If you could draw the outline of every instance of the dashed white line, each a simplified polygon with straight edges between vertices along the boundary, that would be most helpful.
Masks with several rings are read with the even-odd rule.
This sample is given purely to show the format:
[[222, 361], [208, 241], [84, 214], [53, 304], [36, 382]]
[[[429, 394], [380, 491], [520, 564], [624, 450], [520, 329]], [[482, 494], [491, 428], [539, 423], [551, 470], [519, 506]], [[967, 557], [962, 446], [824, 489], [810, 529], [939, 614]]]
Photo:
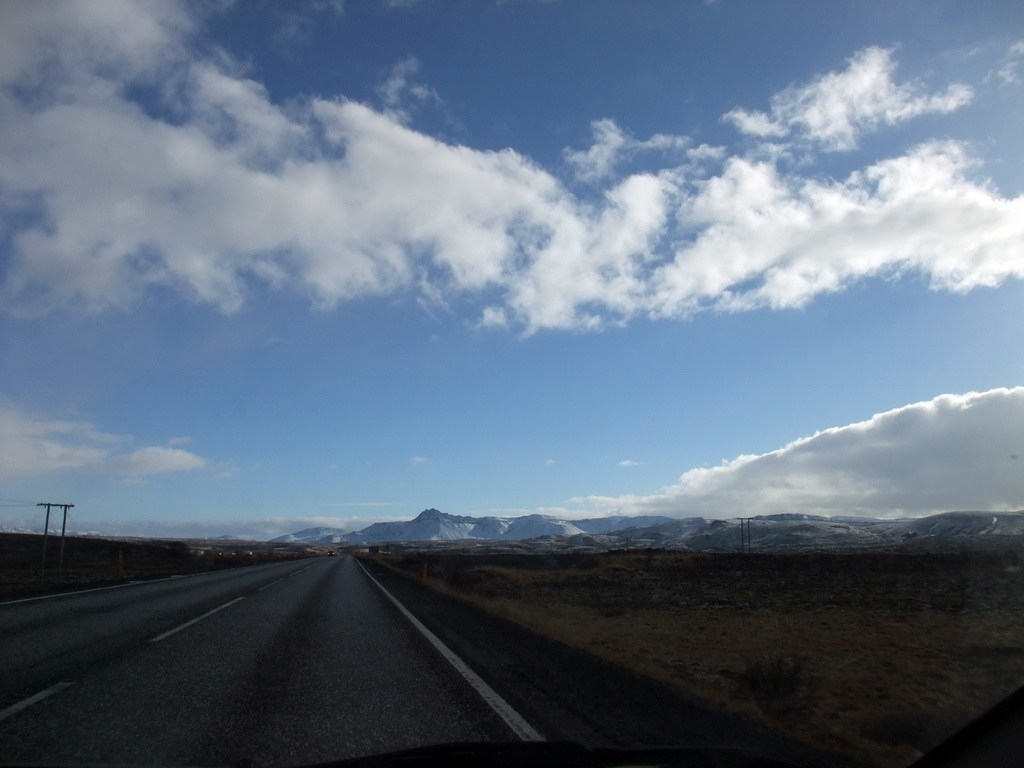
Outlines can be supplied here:
[[263, 586], [256, 590], [256, 592], [262, 591], [280, 582], [286, 580], [284, 579], [288, 577], [282, 577], [278, 579]]
[[495, 691], [471, 669], [435, 635], [418, 620], [369, 573], [363, 565], [355, 560], [365, 574], [431, 644], [467, 681], [481, 697], [504, 721], [521, 740], [537, 742], [545, 741], [544, 737], [535, 729]]
[[1, 721], [25, 709], [54, 694], [71, 686], [73, 682], [60, 682], [46, 689], [8, 707], [0, 711], [0, 721]]
[[215, 613], [224, 609], [246, 598], [243, 596], [230, 601], [215, 608], [174, 628], [155, 637], [151, 638], [149, 642], [158, 642], [188, 627], [193, 625]]

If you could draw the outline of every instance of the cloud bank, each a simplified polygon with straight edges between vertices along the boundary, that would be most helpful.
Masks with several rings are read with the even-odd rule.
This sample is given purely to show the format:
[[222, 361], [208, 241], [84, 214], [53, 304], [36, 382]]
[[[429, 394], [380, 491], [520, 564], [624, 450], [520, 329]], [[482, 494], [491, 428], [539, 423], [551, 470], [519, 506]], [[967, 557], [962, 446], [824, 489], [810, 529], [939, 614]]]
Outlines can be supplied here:
[[613, 497], [591, 496], [571, 500], [591, 513], [656, 514], [718, 518], [790, 512], [831, 515], [843, 514], [885, 517], [916, 516], [954, 510], [982, 510], [1003, 511], [1024, 509], [1024, 387], [958, 395], [948, 394], [878, 414], [865, 421], [819, 432], [766, 454], [741, 456], [716, 467], [691, 469], [656, 494]]
[[[833, 151], [855, 147], [859, 136], [923, 115], [966, 108], [974, 95], [970, 86], [955, 82], [933, 93], [916, 81], [899, 82], [893, 52], [872, 47], [854, 55], [844, 68], [776, 94], [767, 113], [736, 108], [723, 117], [749, 136], [771, 141], [772, 148], [693, 147], [689, 138], [662, 134], [640, 141], [609, 119], [596, 120], [592, 147], [565, 150], [566, 163], [585, 185], [582, 191], [513, 150], [485, 151], [439, 141], [405, 124], [418, 103], [440, 97], [413, 79], [415, 61], [400, 61], [380, 90], [379, 108], [338, 96], [273, 103], [263, 86], [201, 38], [201, 20], [176, 3], [70, 3], [9, 3], [0, 7], [0, 205], [6, 241], [0, 307], [22, 317], [61, 311], [101, 312], [130, 306], [152, 291], [166, 291], [233, 313], [258, 287], [306, 295], [321, 309], [359, 297], [404, 294], [442, 307], [465, 302], [483, 326], [522, 330], [598, 328], [639, 318], [685, 318], [699, 312], [798, 307], [867, 277], [918, 273], [936, 289], [961, 292], [1024, 276], [1024, 197], [1008, 198], [981, 177], [965, 143], [935, 139], [875, 161], [838, 179], [815, 176], [813, 161], [791, 169], [781, 159], [790, 145]], [[618, 170], [639, 154], [665, 160], [659, 169], [625, 175]]]
[[[545, 513], [572, 519], [610, 514], [656, 514], [716, 518], [792, 512], [828, 515], [861, 515], [879, 517], [917, 516], [952, 510], [1008, 511], [1024, 508], [1024, 387], [958, 395], [948, 394], [881, 413], [865, 421], [821, 431], [763, 455], [743, 455], [716, 467], [690, 469], [675, 483], [649, 495], [588, 496], [571, 499], [568, 507], [488, 511], [501, 515]], [[117, 450], [126, 438], [101, 432], [86, 422], [42, 418], [5, 406], [0, 409], [0, 480], [67, 469], [134, 476], [199, 469], [207, 463], [200, 457], [179, 448], [147, 447], [128, 452]], [[231, 531], [214, 530], [220, 523], [141, 522], [148, 535], [219, 535], [225, 532], [262, 538], [311, 526], [366, 527], [368, 518], [323, 517], [230, 522]], [[124, 532], [112, 522], [100, 526], [105, 534]], [[620, 466], [634, 466], [640, 463], [626, 460]]]

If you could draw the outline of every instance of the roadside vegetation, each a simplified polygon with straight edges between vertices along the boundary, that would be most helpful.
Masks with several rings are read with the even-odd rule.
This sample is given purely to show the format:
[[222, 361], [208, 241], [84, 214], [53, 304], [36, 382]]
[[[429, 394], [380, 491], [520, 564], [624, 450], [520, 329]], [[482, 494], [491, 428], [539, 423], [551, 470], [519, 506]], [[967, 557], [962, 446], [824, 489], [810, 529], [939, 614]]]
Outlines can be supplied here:
[[695, 695], [722, 708], [757, 719], [821, 748], [849, 756], [864, 765], [903, 766], [1024, 682], [1024, 585], [1017, 551], [913, 554], [867, 553], [780, 555], [703, 554], [649, 550], [595, 554], [464, 555], [407, 552], [381, 554], [377, 560], [438, 590], [453, 594], [532, 630]]

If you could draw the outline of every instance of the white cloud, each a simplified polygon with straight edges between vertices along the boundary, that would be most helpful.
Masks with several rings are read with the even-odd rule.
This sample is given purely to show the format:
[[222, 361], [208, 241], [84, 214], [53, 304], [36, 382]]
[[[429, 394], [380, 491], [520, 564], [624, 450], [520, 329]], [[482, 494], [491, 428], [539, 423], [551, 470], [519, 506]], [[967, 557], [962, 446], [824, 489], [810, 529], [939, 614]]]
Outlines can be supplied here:
[[420, 68], [420, 62], [414, 57], [408, 57], [395, 64], [386, 80], [379, 86], [377, 90], [388, 114], [403, 122], [409, 119], [410, 111], [423, 104], [431, 102], [439, 103], [441, 100], [438, 94], [432, 89], [414, 79]]
[[883, 516], [920, 515], [953, 510], [1015, 510], [1024, 508], [1024, 387], [958, 395], [944, 395], [873, 416], [870, 420], [823, 431], [766, 454], [741, 456], [716, 467], [690, 469], [676, 483], [648, 496], [584, 497], [571, 500], [591, 513], [664, 514], [679, 516], [733, 517], [742, 514], [765, 514], [789, 512]]
[[671, 152], [676, 153], [686, 149], [691, 143], [688, 137], [657, 134], [641, 142], [625, 132], [611, 119], [605, 118], [591, 122], [594, 143], [586, 150], [578, 151], [567, 149], [563, 153], [565, 158], [574, 169], [577, 178], [584, 181], [597, 182], [613, 175], [616, 165], [634, 155], [647, 151]]
[[[862, 278], [919, 272], [937, 289], [963, 291], [1024, 276], [1024, 197], [1007, 198], [976, 173], [966, 144], [932, 141], [835, 180], [781, 170], [777, 162], [661, 135], [638, 141], [609, 120], [596, 121], [594, 146], [565, 156], [596, 186], [594, 199], [578, 199], [557, 177], [514, 151], [483, 151], [439, 141], [403, 125], [402, 117], [338, 97], [274, 104], [261, 84], [239, 75], [230, 60], [200, 54], [188, 15], [173, 3], [107, 5], [92, 19], [89, 3], [3, 5], [0, 38], [0, 210], [13, 242], [0, 289], [0, 305], [13, 314], [121, 309], [159, 286], [230, 313], [244, 306], [254, 283], [307, 296], [321, 309], [365, 295], [410, 294], [433, 308], [474, 299], [480, 328], [595, 329], [640, 317], [681, 319], [699, 311], [797, 307]], [[848, 145], [861, 131], [961, 105], [969, 94], [962, 86], [927, 95], [917, 83], [895, 84], [891, 52], [871, 48], [853, 57], [849, 68], [777, 96], [771, 114], [733, 112], [731, 117], [762, 132], [797, 131], [831, 148]], [[414, 59], [399, 63], [381, 94], [394, 111], [418, 97]], [[656, 171], [614, 177], [619, 162], [651, 149], [676, 153], [675, 163]], [[166, 94], [162, 112], [148, 111], [128, 96], [136, 83]]]
[[8, 479], [21, 476], [46, 473], [65, 468], [84, 468], [96, 466], [108, 455], [111, 443], [119, 441], [119, 437], [97, 431], [92, 425], [79, 421], [45, 418], [26, 413], [10, 405], [0, 405], [0, 478]]
[[644, 463], [632, 460], [623, 460], [618, 463], [618, 466], [623, 467], [632, 467], [639, 466]]
[[0, 479], [37, 475], [63, 470], [74, 470], [135, 476], [202, 468], [205, 463], [201, 457], [179, 448], [144, 447], [126, 454], [118, 453], [116, 448], [128, 438], [103, 432], [85, 421], [56, 419], [29, 413], [13, 405], [0, 403]]
[[118, 474], [137, 476], [183, 471], [202, 468], [206, 462], [200, 457], [183, 449], [160, 447], [144, 447], [109, 462], [107, 466], [108, 471]]
[[972, 163], [964, 145], [954, 142], [923, 144], [905, 155], [880, 162], [839, 181], [824, 182], [783, 176], [772, 163], [730, 157], [720, 175], [705, 181], [683, 207], [683, 218], [700, 233], [677, 252], [674, 262], [659, 267], [650, 283], [656, 287], [649, 304], [652, 314], [677, 317], [709, 307], [735, 311], [765, 307], [778, 308], [800, 307], [822, 293], [839, 291], [857, 279], [915, 271], [930, 278], [933, 288], [956, 291], [999, 285], [1009, 277], [1024, 278], [1024, 254], [1018, 246], [1024, 236], [1024, 197], [1004, 199], [988, 186], [967, 180]]
[[849, 59], [847, 70], [822, 75], [807, 85], [790, 87], [773, 97], [770, 114], [737, 108], [723, 116], [742, 132], [761, 137], [780, 137], [795, 132], [832, 150], [855, 149], [859, 133], [884, 125], [893, 125], [923, 114], [951, 112], [967, 104], [973, 96], [972, 88], [956, 82], [940, 93], [923, 94], [920, 84], [913, 82], [898, 84], [891, 79], [895, 68], [891, 50], [870, 46]]
[[114, 95], [90, 74], [103, 70], [114, 71], [124, 80], [152, 77], [178, 61], [185, 52], [182, 44], [195, 29], [194, 8], [179, 3], [150, 0], [128, 4], [112, 0], [70, 0], [57, 9], [44, 3], [0, 3], [0, 83], [7, 85], [15, 83], [35, 88], [36, 94], [56, 98], [78, 98], [87, 90], [94, 99]]
[[1021, 78], [1019, 72], [1020, 60], [1024, 55], [1024, 39], [1011, 44], [1005, 53], [998, 67], [994, 69], [986, 76], [985, 81], [995, 80], [1002, 86], [1021, 85]]
[[426, 457], [419, 456], [415, 456], [410, 459], [410, 464], [414, 466], [426, 463], [430, 460]]
[[773, 121], [770, 116], [762, 112], [750, 112], [741, 108], [735, 108], [722, 117], [734, 124], [740, 132], [763, 138], [786, 136], [787, 131], [785, 127]]

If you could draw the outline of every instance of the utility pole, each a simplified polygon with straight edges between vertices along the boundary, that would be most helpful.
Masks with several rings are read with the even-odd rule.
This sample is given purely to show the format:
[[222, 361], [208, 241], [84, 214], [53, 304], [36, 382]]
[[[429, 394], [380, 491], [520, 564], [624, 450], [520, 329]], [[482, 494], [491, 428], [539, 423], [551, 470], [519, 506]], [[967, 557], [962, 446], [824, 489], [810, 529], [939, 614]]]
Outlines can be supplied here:
[[751, 525], [752, 517], [747, 517], [745, 518], [738, 518], [740, 524], [741, 542], [741, 552], [748, 555], [751, 551]]
[[64, 554], [66, 527], [68, 508], [75, 506], [72, 504], [63, 504], [63, 518], [61, 538], [61, 547], [59, 561], [58, 582], [62, 584], [62, 573]]
[[62, 572], [62, 566], [67, 513], [68, 509], [74, 507], [74, 504], [43, 502], [35, 506], [46, 507], [46, 519], [44, 527], [44, 536], [40, 577], [40, 583], [44, 582], [45, 576], [46, 555], [48, 539], [49, 521], [50, 517], [51, 507], [62, 507], [64, 514], [64, 526], [62, 527], [61, 546], [61, 554], [60, 567]]
[[36, 506], [46, 506], [46, 520], [44, 526], [44, 538], [42, 552], [42, 557], [40, 577], [40, 583], [44, 582], [47, 545], [50, 513], [50, 509], [53, 504], [47, 503], [40, 503]]

